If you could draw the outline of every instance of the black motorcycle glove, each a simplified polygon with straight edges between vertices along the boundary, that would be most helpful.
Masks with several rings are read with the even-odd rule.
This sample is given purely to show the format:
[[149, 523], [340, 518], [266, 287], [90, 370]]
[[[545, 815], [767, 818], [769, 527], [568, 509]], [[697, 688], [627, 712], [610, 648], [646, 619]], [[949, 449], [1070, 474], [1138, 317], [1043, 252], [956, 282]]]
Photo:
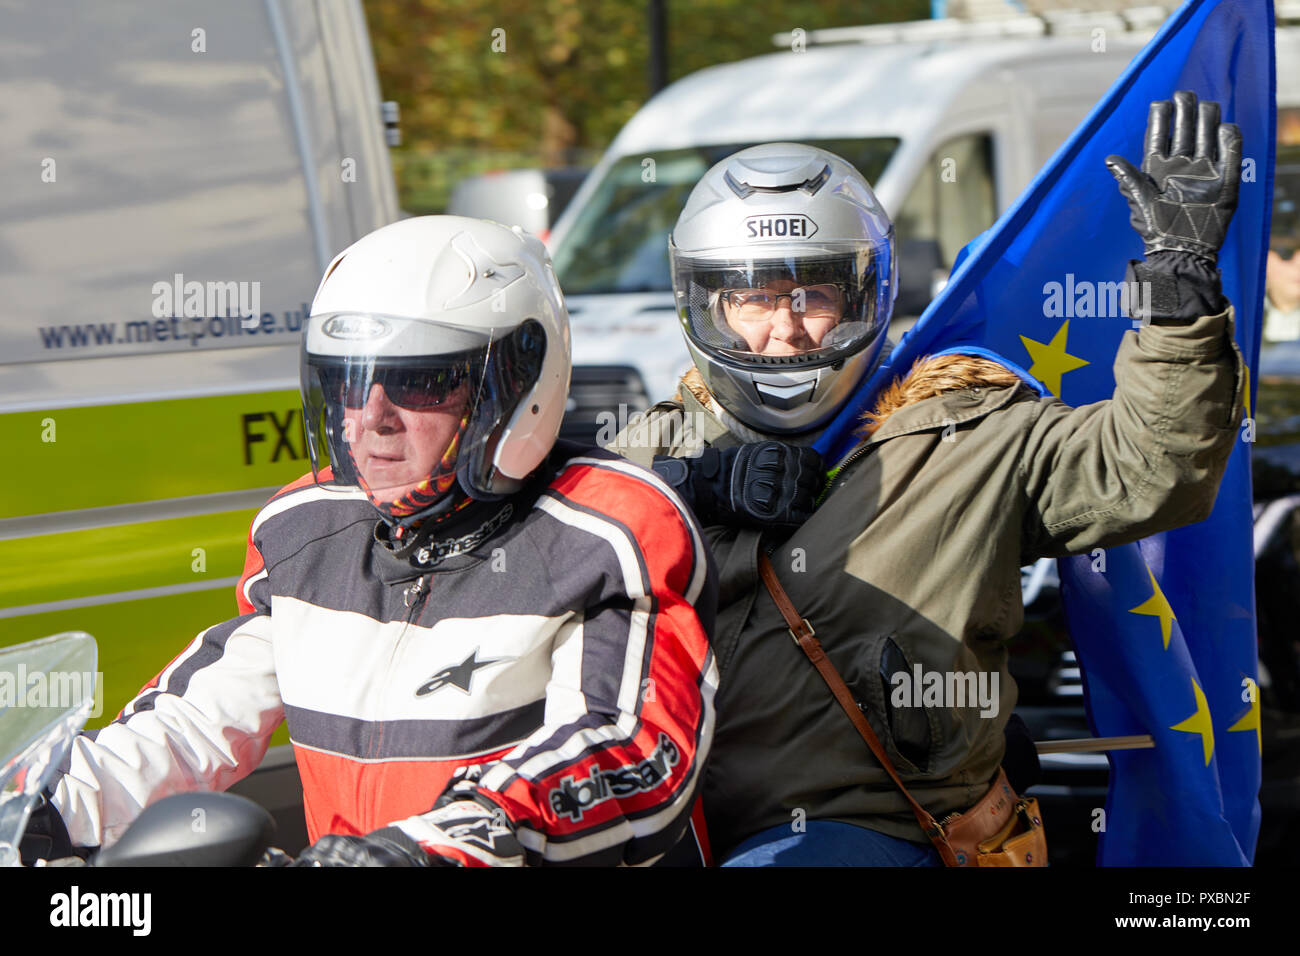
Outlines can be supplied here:
[[1105, 160], [1130, 206], [1132, 226], [1142, 238], [1146, 255], [1167, 250], [1195, 254], [1215, 263], [1237, 203], [1241, 172], [1242, 138], [1236, 124], [1220, 124], [1219, 104], [1210, 101], [1198, 104], [1194, 92], [1176, 91], [1173, 101], [1158, 101], [1151, 104], [1141, 170], [1136, 169], [1126, 159], [1112, 154]]
[[523, 849], [516, 836], [515, 827], [505, 809], [479, 790], [477, 785], [483, 774], [483, 765], [458, 768], [448, 787], [438, 799], [432, 812], [422, 816], [421, 821], [429, 827], [428, 837], [424, 839], [434, 865], [524, 866], [525, 861]]
[[386, 827], [363, 836], [328, 834], [320, 838], [290, 865], [297, 867], [421, 867], [432, 865], [430, 857], [415, 840], [396, 827]]
[[699, 457], [682, 459], [656, 456], [652, 467], [691, 507], [703, 524], [729, 524], [756, 527], [798, 527], [811, 516], [824, 481], [823, 465], [820, 455], [812, 449], [770, 440], [724, 448], [707, 448]]
[[1141, 312], [1133, 311], [1133, 317], [1148, 319], [1154, 324], [1184, 324], [1202, 316], [1222, 314], [1230, 305], [1222, 292], [1220, 274], [1214, 263], [1196, 254], [1167, 251], [1151, 253], [1146, 260], [1130, 260], [1126, 280], [1129, 287], [1138, 289], [1136, 301], [1143, 304]]
[[43, 792], [38, 803], [31, 811], [26, 828], [20, 842], [19, 850], [20, 862], [26, 866], [33, 866], [39, 860], [61, 859], [76, 856], [84, 859], [95, 849], [74, 847], [63, 819], [51, 801], [49, 790]]

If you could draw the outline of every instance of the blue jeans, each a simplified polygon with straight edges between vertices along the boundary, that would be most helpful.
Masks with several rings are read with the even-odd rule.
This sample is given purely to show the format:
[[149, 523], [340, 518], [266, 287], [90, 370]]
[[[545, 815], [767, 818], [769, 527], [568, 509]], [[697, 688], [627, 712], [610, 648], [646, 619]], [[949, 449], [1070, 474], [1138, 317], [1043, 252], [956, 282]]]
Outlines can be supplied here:
[[933, 847], [891, 837], [863, 827], [832, 821], [812, 820], [804, 824], [804, 832], [792, 832], [791, 824], [782, 824], [763, 831], [743, 841], [721, 865], [725, 867], [794, 866], [942, 866], [942, 861]]

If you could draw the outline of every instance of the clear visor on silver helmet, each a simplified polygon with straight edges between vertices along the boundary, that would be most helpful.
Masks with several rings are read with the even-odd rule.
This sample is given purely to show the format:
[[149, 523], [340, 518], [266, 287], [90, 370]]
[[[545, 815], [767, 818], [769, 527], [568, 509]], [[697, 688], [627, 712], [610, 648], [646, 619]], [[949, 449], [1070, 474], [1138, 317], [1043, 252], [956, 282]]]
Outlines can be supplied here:
[[857, 243], [822, 243], [816, 251], [802, 249], [799, 256], [746, 257], [745, 251], [717, 250], [688, 256], [673, 248], [674, 282], [678, 311], [690, 339], [704, 351], [726, 361], [754, 368], [812, 367], [835, 363], [866, 348], [883, 332], [884, 319], [880, 295], [890, 284], [888, 243]]

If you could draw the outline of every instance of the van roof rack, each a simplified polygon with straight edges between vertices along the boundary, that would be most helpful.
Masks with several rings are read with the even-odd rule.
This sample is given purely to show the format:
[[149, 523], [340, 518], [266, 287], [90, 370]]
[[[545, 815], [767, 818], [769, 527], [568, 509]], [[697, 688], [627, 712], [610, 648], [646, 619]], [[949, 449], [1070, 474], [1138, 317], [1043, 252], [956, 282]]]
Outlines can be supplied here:
[[[1086, 34], [1099, 27], [1121, 33], [1153, 33], [1180, 3], [1173, 0], [1126, 7], [1124, 0], [1072, 0], [1090, 4], [1087, 10], [1049, 0], [1022, 0], [1019, 11], [1007, 0], [951, 0], [950, 12], [958, 14], [935, 19], [811, 30], [792, 30], [772, 35], [773, 46], [784, 48], [849, 44], [882, 45], [890, 44], [1021, 38], [1040, 36]], [[1300, 23], [1300, 0], [1274, 0], [1278, 26]]]

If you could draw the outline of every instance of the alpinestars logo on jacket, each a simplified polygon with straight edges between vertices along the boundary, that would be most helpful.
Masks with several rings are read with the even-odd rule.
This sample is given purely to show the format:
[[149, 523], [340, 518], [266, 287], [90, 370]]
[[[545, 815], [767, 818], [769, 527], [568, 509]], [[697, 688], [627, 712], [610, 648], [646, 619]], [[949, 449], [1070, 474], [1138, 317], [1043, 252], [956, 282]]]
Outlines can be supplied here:
[[431, 677], [414, 692], [417, 697], [433, 693], [447, 686], [457, 687], [462, 693], [469, 694], [474, 673], [481, 668], [511, 660], [507, 658], [484, 660], [478, 660], [478, 648], [476, 647], [464, 660], [457, 665], [447, 667]]

